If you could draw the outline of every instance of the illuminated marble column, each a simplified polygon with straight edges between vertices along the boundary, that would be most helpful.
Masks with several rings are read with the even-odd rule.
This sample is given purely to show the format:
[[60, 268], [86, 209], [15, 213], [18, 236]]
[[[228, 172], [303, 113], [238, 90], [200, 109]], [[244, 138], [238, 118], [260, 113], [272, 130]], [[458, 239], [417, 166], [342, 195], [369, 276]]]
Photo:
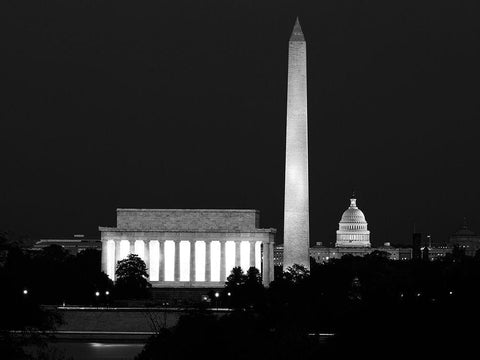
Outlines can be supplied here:
[[195, 255], [196, 253], [196, 249], [195, 242], [196, 241], [193, 240], [189, 241], [190, 245], [190, 282], [194, 282], [195, 281], [196, 261]]
[[130, 250], [129, 254], [135, 254], [135, 240], [129, 240]]
[[286, 155], [285, 170], [285, 196], [284, 219], [284, 269], [294, 264], [298, 264], [309, 268], [309, 210], [308, 155], [307, 106], [307, 78], [306, 55], [306, 44], [301, 27], [297, 18], [289, 43], [288, 68], [287, 103]]
[[[255, 247], [254, 242], [250, 241], [249, 244], [250, 262], [250, 267], [255, 267]], [[259, 269], [258, 269], [259, 271], [261, 270]]]
[[[145, 262], [147, 270], [147, 273], [150, 274], [150, 241], [146, 240], [143, 240], [144, 248], [144, 252]], [[150, 275], [147, 277], [150, 278]]]
[[175, 247], [175, 251], [174, 258], [175, 256], [174, 269], [174, 281], [180, 281], [180, 245], [179, 247], [180, 241], [175, 240], [177, 241], [174, 241]]
[[262, 265], [262, 242], [260, 241], [256, 241], [254, 244], [255, 262], [255, 266], [260, 272], [261, 273], [263, 272]]
[[165, 269], [164, 257], [165, 253], [164, 248], [164, 241], [159, 241], [159, 281], [164, 281], [164, 267]]
[[151, 282], [155, 281], [155, 282], [159, 281], [159, 241], [157, 240], [149, 240], [147, 244], [148, 244], [149, 250], [149, 266], [147, 270], [147, 271], [149, 275], [149, 279]]
[[274, 279], [271, 279], [270, 266], [272, 260], [273, 250], [273, 244], [265, 243], [263, 243], [263, 266], [262, 275], [263, 283], [267, 285]]
[[[237, 267], [241, 266], [240, 258], [241, 254], [240, 245], [241, 245], [241, 241], [237, 241], [239, 240], [235, 241], [235, 267]], [[246, 272], [246, 269], [241, 269], [245, 272]]]
[[101, 263], [101, 267], [102, 271], [106, 274], [108, 274], [108, 240], [102, 240], [102, 244]]
[[206, 268], [205, 269], [205, 281], [210, 282], [211, 280], [211, 241], [206, 241], [206, 248], [205, 257], [206, 255], [205, 264]]
[[266, 284], [270, 284], [270, 282], [274, 281], [274, 243], [272, 242], [268, 244], [269, 246], [269, 256], [268, 260], [269, 276], [269, 280]]
[[[120, 259], [120, 240], [115, 240], [115, 248], [114, 269], [114, 274], [116, 271], [117, 264]], [[113, 280], [116, 280], [116, 275], [114, 277], [115, 279]]]
[[226, 280], [226, 265], [225, 246], [225, 241], [220, 241], [220, 282], [222, 282]]

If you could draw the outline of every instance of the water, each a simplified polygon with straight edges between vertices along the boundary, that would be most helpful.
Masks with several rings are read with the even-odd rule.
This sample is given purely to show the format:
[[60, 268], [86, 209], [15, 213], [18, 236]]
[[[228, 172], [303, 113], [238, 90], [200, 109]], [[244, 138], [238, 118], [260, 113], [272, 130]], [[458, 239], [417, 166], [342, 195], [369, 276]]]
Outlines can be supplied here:
[[75, 360], [98, 360], [102, 359], [109, 360], [132, 360], [136, 355], [140, 353], [144, 346], [144, 344], [138, 343], [116, 343], [94, 342], [61, 342], [51, 343], [51, 346], [63, 351], [67, 358], [72, 358]]

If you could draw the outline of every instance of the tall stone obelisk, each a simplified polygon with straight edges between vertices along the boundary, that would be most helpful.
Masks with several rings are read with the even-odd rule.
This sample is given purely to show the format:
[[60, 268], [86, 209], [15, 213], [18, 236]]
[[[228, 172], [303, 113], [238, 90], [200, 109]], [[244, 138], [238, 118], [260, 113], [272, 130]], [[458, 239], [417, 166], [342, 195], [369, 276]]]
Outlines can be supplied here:
[[307, 80], [306, 57], [306, 43], [297, 17], [289, 42], [288, 67], [287, 118], [286, 135], [286, 160], [285, 183], [284, 232], [284, 256], [283, 265], [284, 269], [295, 264], [302, 265], [309, 269], [309, 205], [308, 172], [308, 142], [307, 119]]

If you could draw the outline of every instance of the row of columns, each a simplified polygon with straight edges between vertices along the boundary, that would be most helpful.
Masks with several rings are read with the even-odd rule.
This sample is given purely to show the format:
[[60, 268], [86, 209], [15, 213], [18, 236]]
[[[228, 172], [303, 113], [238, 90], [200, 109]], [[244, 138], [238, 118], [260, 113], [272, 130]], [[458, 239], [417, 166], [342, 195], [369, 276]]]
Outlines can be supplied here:
[[[273, 259], [273, 243], [263, 243], [263, 256], [260, 255], [261, 262], [260, 266], [265, 284], [272, 280], [273, 276], [273, 268], [270, 263]], [[201, 240], [205, 242], [205, 282], [212, 282], [211, 265], [211, 245], [214, 240], [209, 241]], [[159, 245], [158, 278], [160, 282], [165, 281], [165, 241], [158, 241]], [[195, 240], [187, 240], [190, 246], [190, 265], [189, 282], [195, 282], [196, 266], [196, 251]], [[180, 281], [180, 244], [181, 240], [172, 240], [174, 244], [174, 281]], [[226, 272], [226, 241], [219, 241], [220, 245], [220, 282], [224, 282], [228, 275]], [[110, 275], [108, 270], [108, 240], [102, 240], [102, 268], [106, 273]], [[143, 258], [146, 264], [149, 274], [151, 270], [150, 255], [150, 242], [143, 240], [144, 255]], [[255, 253], [256, 248], [255, 243], [258, 241], [248, 241], [249, 247], [249, 267], [255, 267], [256, 258]], [[235, 253], [234, 266], [241, 266], [241, 245], [242, 241], [234, 241], [235, 245]], [[120, 247], [121, 240], [113, 240], [115, 244], [114, 255], [114, 269], [116, 268], [117, 262], [121, 260]], [[136, 253], [135, 248], [135, 240], [129, 240], [129, 254]], [[242, 269], [245, 271], [249, 269]]]

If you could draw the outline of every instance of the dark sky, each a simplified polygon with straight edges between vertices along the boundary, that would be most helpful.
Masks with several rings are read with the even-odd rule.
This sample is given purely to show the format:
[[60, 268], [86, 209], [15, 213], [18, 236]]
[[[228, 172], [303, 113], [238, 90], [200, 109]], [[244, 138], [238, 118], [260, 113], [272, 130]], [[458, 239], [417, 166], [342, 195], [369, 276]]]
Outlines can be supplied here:
[[81, 233], [96, 236], [98, 226], [114, 226], [116, 207], [165, 208], [256, 208], [262, 211], [262, 226], [282, 229], [286, 103], [287, 45], [295, 14], [299, 13], [307, 41], [309, 108], [311, 237], [313, 241], [333, 242], [339, 219], [355, 187], [360, 208], [365, 212], [374, 244], [409, 242], [414, 221], [419, 231], [432, 234], [433, 240], [442, 241], [468, 217], [472, 228], [480, 232], [480, 183], [479, 162], [480, 10], [477, 0], [355, 0], [316, 0], [300, 2], [281, 0], [197, 0], [185, 1], [67, 0], [1, 1], [0, 9], [0, 229], [42, 237], [57, 237]]

